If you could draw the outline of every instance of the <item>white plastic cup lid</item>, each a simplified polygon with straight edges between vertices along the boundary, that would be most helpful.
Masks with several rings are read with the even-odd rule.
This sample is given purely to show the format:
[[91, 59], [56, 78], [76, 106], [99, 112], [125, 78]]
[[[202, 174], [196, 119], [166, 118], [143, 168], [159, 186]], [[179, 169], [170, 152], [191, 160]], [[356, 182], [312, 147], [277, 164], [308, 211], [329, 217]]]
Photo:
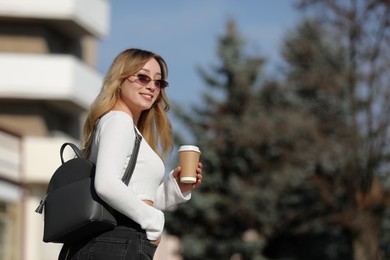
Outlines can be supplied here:
[[187, 151], [194, 151], [200, 153], [201, 153], [200, 149], [196, 146], [192, 145], [182, 145], [181, 147], [180, 145], [178, 152]]

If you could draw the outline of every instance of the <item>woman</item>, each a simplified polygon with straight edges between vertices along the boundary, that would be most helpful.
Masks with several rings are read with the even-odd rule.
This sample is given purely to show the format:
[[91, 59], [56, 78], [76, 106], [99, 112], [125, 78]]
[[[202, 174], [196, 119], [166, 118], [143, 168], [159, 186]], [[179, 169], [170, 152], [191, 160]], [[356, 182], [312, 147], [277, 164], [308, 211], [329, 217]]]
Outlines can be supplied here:
[[[172, 150], [173, 144], [171, 125], [166, 114], [169, 108], [167, 97], [164, 89], [169, 85], [165, 80], [167, 76], [167, 66], [165, 62], [160, 56], [145, 50], [135, 49], [127, 49], [119, 54], [112, 64], [104, 80], [103, 86], [92, 106], [85, 123], [83, 139], [84, 147], [83, 151], [96, 165], [95, 188], [98, 195], [115, 210], [118, 226], [113, 230], [100, 235], [87, 241], [64, 245], [58, 259], [112, 259], [152, 259], [160, 240], [164, 225], [164, 215], [162, 210], [189, 200], [191, 196], [191, 190], [197, 187], [202, 181], [202, 164], [199, 163], [197, 171], [197, 182], [193, 184], [184, 184], [179, 181], [180, 167], [176, 168], [166, 175], [162, 158]], [[138, 131], [143, 137], [139, 151], [135, 169], [128, 186], [121, 181], [134, 145], [135, 135], [134, 131]]]

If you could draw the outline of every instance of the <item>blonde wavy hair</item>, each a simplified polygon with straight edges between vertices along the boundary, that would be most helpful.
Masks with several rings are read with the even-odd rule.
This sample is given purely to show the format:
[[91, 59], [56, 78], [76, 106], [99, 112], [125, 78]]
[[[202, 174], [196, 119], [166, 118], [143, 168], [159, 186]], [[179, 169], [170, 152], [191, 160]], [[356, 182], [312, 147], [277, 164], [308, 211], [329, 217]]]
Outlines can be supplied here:
[[[130, 76], [141, 70], [148, 61], [153, 58], [157, 61], [160, 66], [162, 79], [166, 80], [168, 72], [167, 64], [161, 56], [151, 52], [139, 49], [127, 49], [119, 53], [114, 60], [105, 77], [100, 92], [92, 104], [84, 125], [82, 144], [82, 151], [85, 156], [89, 156], [91, 149], [91, 139], [98, 120], [112, 109], [118, 98], [119, 89], [124, 80]], [[170, 108], [168, 100], [164, 89], [161, 89], [159, 96], [151, 108], [151, 109], [142, 111], [137, 126], [144, 138], [156, 153], [163, 159], [173, 148], [173, 137], [171, 124], [166, 113]]]

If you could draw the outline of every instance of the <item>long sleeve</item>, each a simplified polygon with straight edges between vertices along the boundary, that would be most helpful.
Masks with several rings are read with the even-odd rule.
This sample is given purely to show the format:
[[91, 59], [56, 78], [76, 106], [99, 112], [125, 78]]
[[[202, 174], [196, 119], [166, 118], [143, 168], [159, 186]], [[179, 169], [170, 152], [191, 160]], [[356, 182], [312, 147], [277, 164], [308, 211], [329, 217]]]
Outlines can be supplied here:
[[162, 183], [159, 187], [157, 191], [156, 198], [156, 200], [154, 204], [155, 207], [162, 210], [168, 209], [180, 203], [186, 202], [186, 201], [190, 200], [191, 196], [191, 193], [182, 194], [182, 193], [174, 177], [173, 176], [173, 171], [170, 172], [170, 173], [165, 176]]
[[155, 240], [160, 237], [164, 226], [164, 214], [159, 210], [146, 204], [137, 196], [132, 188], [125, 185], [122, 181], [122, 177], [134, 144], [135, 137], [134, 130], [131, 118], [125, 118], [123, 113], [114, 116], [103, 122], [99, 122], [100, 126], [94, 141], [97, 143], [96, 160], [96, 167], [95, 188], [98, 195], [107, 203], [115, 209], [140, 224], [141, 227], [146, 230], [148, 239]]

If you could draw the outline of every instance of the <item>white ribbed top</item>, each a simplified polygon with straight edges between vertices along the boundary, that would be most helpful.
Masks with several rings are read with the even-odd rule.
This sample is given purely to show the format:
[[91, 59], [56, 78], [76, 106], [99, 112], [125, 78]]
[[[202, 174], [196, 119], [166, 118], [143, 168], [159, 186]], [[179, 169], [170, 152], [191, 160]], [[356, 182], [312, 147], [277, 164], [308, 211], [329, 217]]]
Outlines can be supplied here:
[[[127, 113], [119, 111], [111, 111], [102, 117], [98, 123], [93, 142], [90, 159], [96, 163], [96, 167], [95, 188], [98, 195], [107, 203], [112, 207], [141, 225], [146, 231], [148, 239], [153, 240], [160, 238], [164, 225], [164, 217], [163, 210], [190, 199], [191, 194], [182, 194], [175, 179], [171, 176], [173, 171], [164, 176], [165, 167], [163, 162], [160, 158], [147, 143], [144, 139], [142, 139], [136, 165], [128, 187], [121, 180], [126, 168], [133, 149], [135, 138], [133, 120]], [[154, 202], [154, 207], [148, 205], [141, 200], [149, 200]]]

